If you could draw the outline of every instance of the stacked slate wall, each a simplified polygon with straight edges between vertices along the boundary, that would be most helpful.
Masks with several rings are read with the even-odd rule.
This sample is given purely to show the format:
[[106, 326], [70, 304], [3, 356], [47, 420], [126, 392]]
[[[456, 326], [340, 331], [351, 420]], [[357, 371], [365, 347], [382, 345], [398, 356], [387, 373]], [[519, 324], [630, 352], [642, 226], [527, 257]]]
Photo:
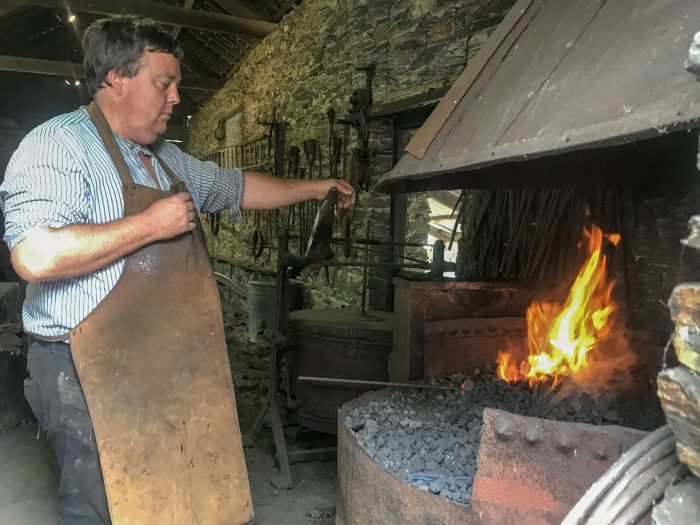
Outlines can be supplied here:
[[[363, 0], [306, 0], [280, 21], [279, 27], [255, 46], [226, 84], [190, 121], [188, 148], [193, 155], [201, 156], [221, 148], [224, 144], [215, 134], [219, 122], [240, 108], [243, 140], [250, 140], [267, 133], [267, 128], [259, 122], [271, 120], [273, 111], [288, 124], [287, 146], [302, 146], [303, 140], [313, 138], [321, 141], [326, 175], [329, 127], [326, 112], [331, 106], [341, 118], [350, 109], [349, 96], [365, 83], [364, 73], [357, 69], [374, 63], [373, 100], [375, 104], [396, 100], [453, 82], [515, 2], [511, 0], [398, 0], [390, 2]], [[306, 305], [315, 307], [355, 305], [359, 303], [360, 270], [330, 270], [332, 287], [324, 283], [322, 275], [305, 277], [308, 291]], [[268, 250], [257, 260], [251, 260], [249, 242], [253, 229], [251, 222], [235, 227], [224, 219], [218, 236], [209, 238], [211, 252], [227, 254], [243, 263], [273, 267], [275, 254]], [[389, 234], [389, 197], [369, 192], [361, 194], [353, 227], [353, 235], [363, 235], [366, 219], [372, 220], [372, 237], [387, 239]], [[371, 176], [374, 181], [392, 167], [392, 130], [391, 122], [371, 122]], [[409, 207], [408, 240], [425, 242], [427, 236], [428, 208], [425, 199], [413, 198]], [[378, 305], [383, 302], [382, 293], [374, 293], [371, 301]], [[377, 279], [372, 286], [382, 287]]]

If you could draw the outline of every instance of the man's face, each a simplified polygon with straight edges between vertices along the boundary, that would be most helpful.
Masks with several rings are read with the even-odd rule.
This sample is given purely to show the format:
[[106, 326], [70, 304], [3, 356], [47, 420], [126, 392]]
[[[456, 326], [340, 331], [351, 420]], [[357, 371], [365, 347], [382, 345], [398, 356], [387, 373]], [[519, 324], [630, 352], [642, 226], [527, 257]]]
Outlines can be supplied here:
[[140, 63], [137, 74], [130, 78], [123, 78], [123, 91], [120, 99], [126, 130], [125, 138], [142, 145], [147, 145], [152, 143], [165, 132], [174, 107], [180, 100], [177, 87], [180, 81], [180, 68], [179, 61], [169, 53], [145, 51]]

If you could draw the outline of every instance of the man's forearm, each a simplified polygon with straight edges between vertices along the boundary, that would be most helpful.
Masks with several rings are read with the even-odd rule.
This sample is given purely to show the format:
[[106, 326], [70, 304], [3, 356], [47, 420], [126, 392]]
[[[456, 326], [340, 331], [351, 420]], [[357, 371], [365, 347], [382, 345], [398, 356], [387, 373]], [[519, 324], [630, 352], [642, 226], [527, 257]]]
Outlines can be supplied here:
[[258, 172], [245, 171], [244, 176], [244, 190], [241, 205], [241, 209], [254, 209], [259, 210], [279, 208], [308, 200], [319, 198], [319, 181], [292, 179], [282, 179]]
[[107, 223], [94, 225], [79, 224], [58, 228], [48, 228], [34, 231], [12, 249], [11, 256], [13, 266], [20, 277], [30, 282], [37, 282], [69, 278], [95, 271], [154, 241], [171, 238], [194, 229], [196, 222], [195, 208], [190, 196], [186, 191], [156, 201], [140, 213]]
[[244, 172], [244, 187], [241, 204], [241, 209], [252, 209], [261, 210], [279, 208], [305, 201], [314, 199], [322, 201], [331, 188], [335, 187], [339, 193], [338, 205], [342, 207], [351, 205], [355, 200], [355, 192], [351, 185], [341, 180], [333, 179], [317, 179], [311, 180], [283, 179], [257, 172]]
[[34, 232], [12, 249], [11, 256], [13, 265], [20, 277], [31, 282], [38, 282], [69, 278], [95, 271], [109, 264], [147, 244], [156, 240], [151, 228], [137, 214], [105, 224], [91, 225], [78, 224], [58, 229], [48, 228]]

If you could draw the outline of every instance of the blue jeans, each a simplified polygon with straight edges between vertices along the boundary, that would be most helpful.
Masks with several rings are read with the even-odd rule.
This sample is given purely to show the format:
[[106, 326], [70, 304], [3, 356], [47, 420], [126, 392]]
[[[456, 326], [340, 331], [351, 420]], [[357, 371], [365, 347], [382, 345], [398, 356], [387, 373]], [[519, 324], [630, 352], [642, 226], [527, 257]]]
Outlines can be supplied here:
[[41, 428], [45, 431], [58, 460], [60, 477], [57, 497], [59, 521], [61, 525], [98, 525], [111, 523], [96, 443], [84, 395], [78, 379], [68, 344], [60, 342], [50, 343], [33, 339], [28, 351], [27, 364], [29, 375], [24, 384], [25, 396]]

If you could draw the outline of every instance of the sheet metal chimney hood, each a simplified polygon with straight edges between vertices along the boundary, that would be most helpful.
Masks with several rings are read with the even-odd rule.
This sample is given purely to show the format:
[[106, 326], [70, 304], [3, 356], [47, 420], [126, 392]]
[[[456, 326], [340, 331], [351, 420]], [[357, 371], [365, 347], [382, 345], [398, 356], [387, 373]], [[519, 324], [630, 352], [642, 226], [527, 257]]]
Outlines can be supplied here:
[[[697, 0], [519, 0], [414, 136], [396, 166], [379, 180], [376, 190], [391, 193], [444, 189], [490, 187], [528, 187], [588, 184], [608, 175], [600, 172], [600, 165], [623, 172], [635, 158], [630, 143], [684, 129], [695, 128], [700, 124], [700, 89], [695, 78], [682, 67], [695, 32], [700, 29], [700, 6]], [[609, 154], [616, 149], [624, 154]]]

